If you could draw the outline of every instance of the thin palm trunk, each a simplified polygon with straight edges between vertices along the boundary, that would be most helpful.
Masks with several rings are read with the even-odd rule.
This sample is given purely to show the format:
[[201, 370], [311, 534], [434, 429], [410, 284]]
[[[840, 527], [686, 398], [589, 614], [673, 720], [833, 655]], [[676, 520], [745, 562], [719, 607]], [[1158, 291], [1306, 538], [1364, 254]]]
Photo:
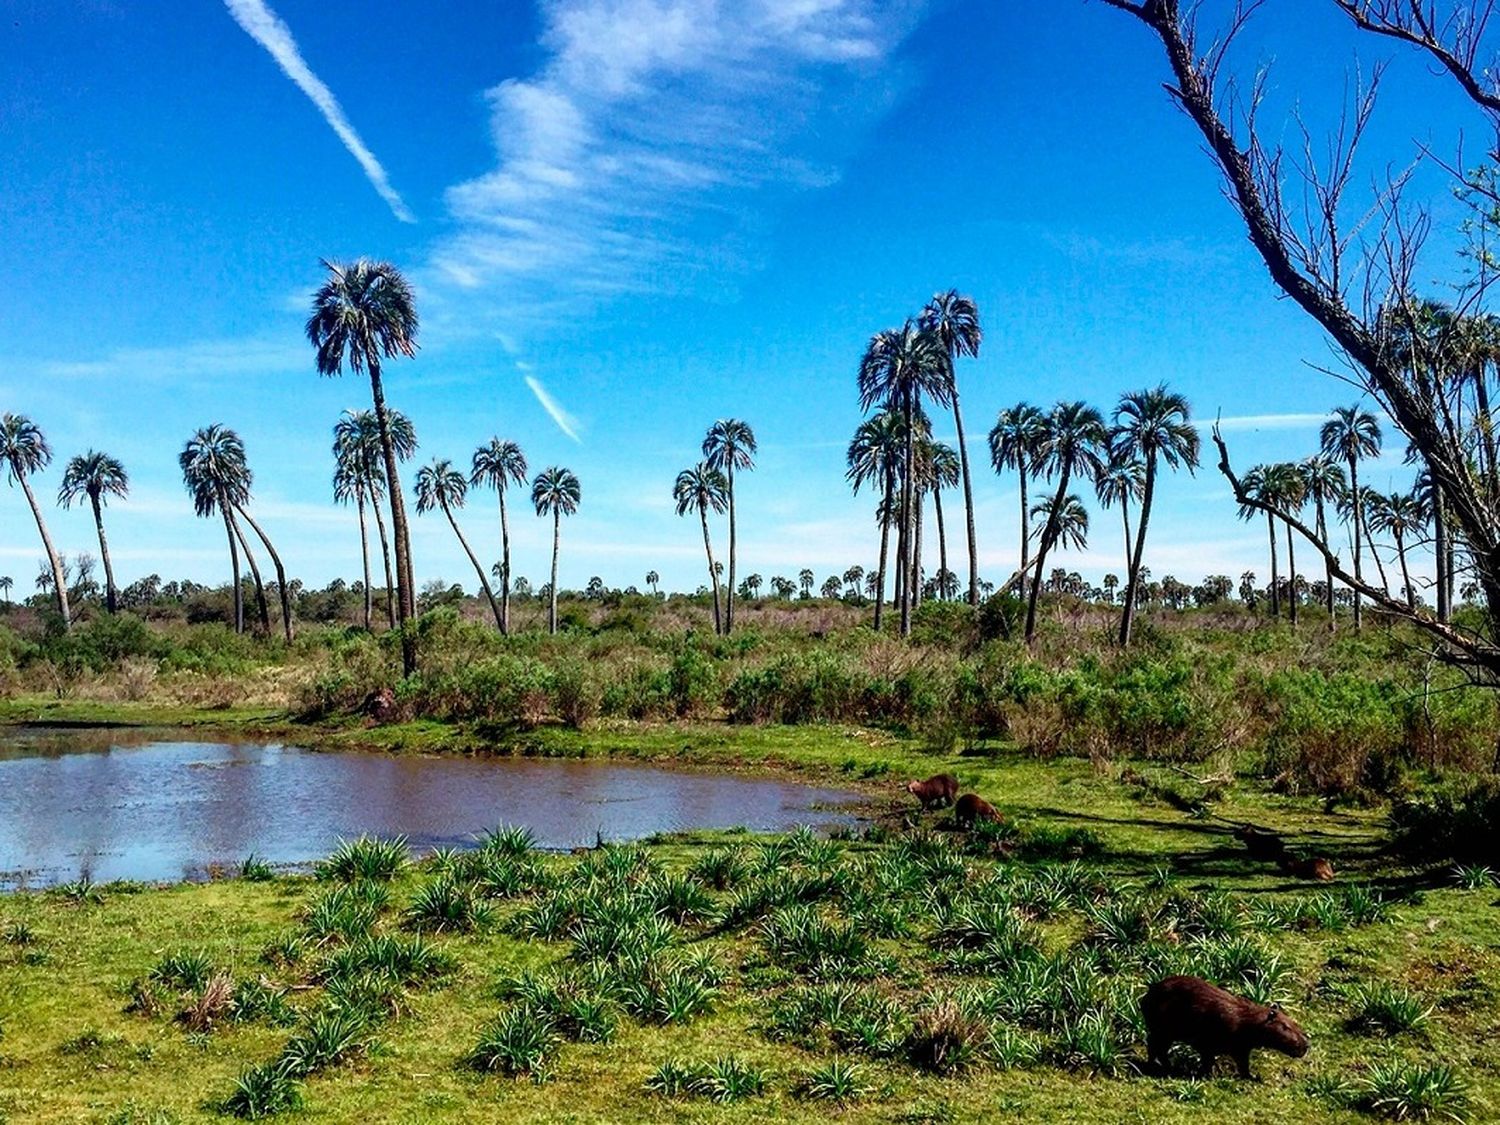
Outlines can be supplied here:
[[549, 633], [555, 635], [557, 631], [557, 611], [558, 591], [557, 587], [558, 561], [560, 542], [560, 510], [554, 507], [554, 539], [552, 556], [551, 575], [549, 590]]
[[63, 571], [61, 559], [54, 547], [41, 511], [26, 475], [16, 470], [13, 475], [19, 481], [33, 513], [44, 548], [47, 554], [53, 577], [55, 594], [66, 631], [71, 631], [72, 623], [66, 579]]
[[271, 627], [269, 610], [261, 574], [248, 540], [235, 517], [231, 508], [230, 521], [252, 575], [263, 635], [269, 635]]
[[501, 533], [502, 537], [501, 584], [500, 602], [501, 608], [501, 634], [509, 635], [509, 610], [511, 579], [509, 534], [508, 529], [508, 517], [505, 502], [505, 488], [503, 478], [498, 491]]
[[481, 587], [491, 608], [498, 629], [504, 632], [504, 621], [500, 606], [487, 580], [484, 569], [461, 530], [451, 509], [446, 502], [440, 500], [440, 505], [462, 547], [475, 570]]
[[237, 634], [244, 633], [244, 609], [240, 567], [235, 528], [230, 516], [228, 508], [221, 505], [221, 513], [223, 517], [231, 556], [234, 626]]
[[[1325, 556], [1325, 578], [1326, 586], [1325, 597], [1329, 632], [1336, 630], [1336, 621], [1332, 556]], [[1328, 543], [1325, 502], [1321, 493], [1316, 493], [1315, 498], [1317, 529], [1320, 541], [1324, 543]]]
[[1065, 466], [1061, 472], [1059, 486], [1043, 529], [1029, 596], [1025, 632], [1025, 640], [1028, 645], [1033, 642], [1035, 635], [1037, 605], [1040, 595], [1045, 562], [1056, 533], [1057, 520], [1070, 478], [1070, 466]]
[[1128, 497], [1122, 495], [1122, 506], [1125, 510], [1125, 520], [1127, 540], [1126, 557], [1128, 576], [1126, 588], [1126, 602], [1122, 612], [1119, 642], [1123, 648], [1131, 643], [1134, 614], [1137, 600], [1136, 591], [1153, 500], [1157, 464], [1155, 453], [1151, 452], [1146, 457], [1145, 478], [1142, 496], [1142, 506], [1133, 550], [1129, 542]]
[[1024, 575], [1029, 565], [1030, 551], [1030, 533], [1027, 480], [1028, 476], [1024, 455], [1019, 455], [1018, 462], [1021, 513], [1020, 534], [1020, 546], [1021, 562], [1020, 573]]
[[[387, 490], [392, 519], [391, 532], [394, 540], [398, 617], [403, 626], [414, 617], [414, 594], [408, 526], [395, 449], [392, 438], [378, 362], [370, 362], [369, 368], [375, 412], [380, 435], [387, 480]], [[402, 647], [404, 672], [408, 677], [416, 671], [415, 637], [403, 629]]]
[[283, 564], [279, 555], [268, 536], [244, 508], [238, 506], [237, 509], [262, 543], [270, 556], [277, 578], [279, 600], [283, 623], [284, 637], [287, 644], [291, 644], [293, 639], [292, 615], [289, 589]]
[[1415, 608], [1415, 599], [1409, 571], [1405, 548], [1404, 537], [1401, 531], [1395, 529], [1393, 533], [1408, 606], [1410, 608]]
[[1476, 422], [1479, 429], [1485, 454], [1487, 482], [1492, 495], [1500, 484], [1500, 466], [1496, 466], [1500, 459], [1492, 426], [1485, 365], [1480, 362], [1472, 377], [1475, 392], [1477, 416]]
[[933, 494], [936, 521], [938, 534], [939, 554], [939, 584], [938, 595], [941, 600], [948, 600], [946, 585], [949, 572], [943, 511], [941, 501], [941, 489], [935, 488]]
[[922, 490], [917, 490], [914, 503], [915, 513], [915, 522], [913, 560], [911, 571], [912, 600], [914, 609], [920, 606], [922, 597], [923, 565], [922, 567], [925, 498], [922, 494]]
[[1389, 594], [1389, 580], [1377, 545], [1370, 533], [1367, 526], [1365, 530], [1366, 541], [1371, 555], [1375, 562], [1382, 589]]
[[101, 559], [105, 574], [106, 584], [106, 609], [111, 614], [117, 613], [117, 590], [102, 517], [102, 505], [98, 491], [90, 491], [89, 495], [96, 524], [97, 535], [100, 547]]
[[1451, 605], [1449, 599], [1449, 585], [1447, 531], [1441, 500], [1434, 487], [1433, 517], [1434, 533], [1434, 548], [1437, 590], [1436, 595], [1438, 619], [1442, 622], [1447, 623], [1451, 616]]
[[715, 635], [722, 635], [722, 626], [720, 589], [712, 552], [709, 526], [707, 516], [707, 505], [700, 505], [700, 512], [709, 577], [713, 592]]
[[894, 474], [887, 470], [884, 500], [878, 512], [881, 529], [880, 547], [877, 574], [877, 586], [875, 602], [874, 628], [878, 634], [881, 626], [885, 591], [885, 582], [888, 556], [889, 534], [889, 515], [894, 493]]
[[385, 595], [388, 624], [389, 629], [395, 629], [397, 624], [397, 615], [390, 546], [380, 504], [372, 498], [371, 506], [375, 516], [381, 549], [385, 579]]
[[[968, 558], [969, 562], [969, 604], [976, 608], [979, 603], [979, 589], [976, 530], [970, 470], [956, 380], [955, 377], [952, 388], [953, 407], [956, 427], [965, 505]], [[938, 517], [941, 528], [941, 510], [939, 504]]]
[[1294, 548], [1295, 534], [1289, 522], [1286, 527], [1289, 571], [1288, 576], [1288, 599], [1290, 624], [1295, 629], [1298, 622], [1298, 607], [1299, 601], [1297, 587], [1297, 573], [1295, 563], [1295, 552]]
[[[1353, 537], [1353, 554], [1354, 576], [1357, 582], [1362, 581], [1361, 566], [1361, 507], [1357, 471], [1357, 458], [1351, 456], [1349, 460], [1351, 489], [1350, 494], [1351, 513]], [[1362, 624], [1362, 597], [1356, 588], [1353, 592], [1353, 621], [1355, 632], [1360, 631]]]
[[900, 635], [904, 638], [910, 635], [911, 617], [910, 580], [910, 565], [912, 542], [912, 478], [914, 462], [913, 405], [911, 392], [908, 388], [905, 397], [905, 427], [903, 461], [902, 496], [898, 550], [905, 573], [899, 591], [900, 621]]
[[726, 593], [726, 611], [724, 623], [724, 635], [731, 633], [734, 623], [735, 588], [737, 557], [737, 539], [734, 479], [734, 466], [735, 452], [732, 448], [727, 451], [725, 459], [729, 541], [728, 583]]
[[356, 487], [356, 498], [360, 535], [363, 579], [364, 587], [363, 612], [363, 624], [366, 631], [371, 631], [373, 607], [373, 592], [371, 588], [371, 573], [364, 491], [363, 484]]
[[1280, 617], [1280, 596], [1278, 566], [1278, 555], [1274, 516], [1268, 512], [1267, 520], [1270, 548], [1271, 576], [1270, 586], [1272, 607], [1271, 612], [1273, 617]]

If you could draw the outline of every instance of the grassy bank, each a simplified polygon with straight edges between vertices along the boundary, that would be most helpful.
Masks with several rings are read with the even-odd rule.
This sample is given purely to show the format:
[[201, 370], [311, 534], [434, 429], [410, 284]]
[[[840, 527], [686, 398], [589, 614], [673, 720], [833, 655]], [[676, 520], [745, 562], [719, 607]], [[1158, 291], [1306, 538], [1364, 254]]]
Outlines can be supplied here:
[[[947, 813], [927, 814], [918, 829], [843, 841], [695, 835], [577, 857], [536, 856], [505, 836], [466, 858], [445, 854], [393, 872], [380, 854], [351, 855], [321, 878], [274, 876], [168, 888], [80, 887], [0, 898], [0, 1115], [11, 1121], [184, 1122], [222, 1118], [246, 1069], [260, 1067], [258, 1097], [277, 1094], [267, 1075], [281, 1067], [307, 1121], [712, 1120], [980, 1121], [1006, 1116], [1082, 1121], [1358, 1120], [1425, 1096], [1476, 1122], [1500, 1112], [1500, 1060], [1485, 1039], [1500, 1017], [1500, 947], [1493, 933], [1496, 887], [1473, 871], [1474, 890], [1457, 885], [1446, 867], [1427, 872], [1388, 866], [1374, 812], [1336, 811], [1239, 781], [1218, 795], [1209, 817], [1185, 811], [1164, 770], [1138, 761], [1112, 777], [1081, 761], [1043, 762], [1014, 753], [965, 764], [1010, 817], [1009, 828], [981, 839], [943, 830]], [[1143, 1076], [1137, 1000], [1146, 980], [1169, 970], [1193, 970], [1285, 1006], [1311, 1033], [1314, 1050], [1302, 1061], [1258, 1052], [1256, 1083], [1192, 1078], [1186, 1054], [1170, 1076]], [[1237, 819], [1278, 827], [1298, 850], [1331, 856], [1340, 876], [1330, 887], [1299, 885], [1249, 858], [1228, 832]], [[1462, 1093], [1452, 1093], [1421, 1066], [1447, 1064]]]

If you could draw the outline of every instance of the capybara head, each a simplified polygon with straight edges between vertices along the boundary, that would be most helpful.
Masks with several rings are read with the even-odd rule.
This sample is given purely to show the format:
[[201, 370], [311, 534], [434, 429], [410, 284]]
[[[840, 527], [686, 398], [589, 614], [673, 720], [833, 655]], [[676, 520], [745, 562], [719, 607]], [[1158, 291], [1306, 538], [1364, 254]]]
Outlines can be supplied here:
[[916, 794], [920, 792], [925, 784], [921, 781], [915, 779], [908, 782], [905, 789], [909, 793]]
[[1279, 1007], [1273, 1006], [1267, 1010], [1259, 1026], [1262, 1045], [1295, 1058], [1302, 1058], [1309, 1050], [1309, 1039], [1304, 1030]]

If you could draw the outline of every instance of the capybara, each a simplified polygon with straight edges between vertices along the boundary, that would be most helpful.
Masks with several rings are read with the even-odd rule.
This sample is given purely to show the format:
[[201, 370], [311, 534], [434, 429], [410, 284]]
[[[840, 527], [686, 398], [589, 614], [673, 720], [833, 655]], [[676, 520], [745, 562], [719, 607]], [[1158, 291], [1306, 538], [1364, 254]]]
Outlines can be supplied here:
[[1000, 813], [991, 805], [976, 794], [964, 794], [957, 799], [954, 808], [955, 819], [959, 825], [965, 828], [971, 828], [978, 819], [997, 823], [1003, 819]]
[[1234, 834], [1248, 849], [1253, 858], [1260, 860], [1281, 861], [1286, 854], [1286, 845], [1280, 836], [1273, 832], [1250, 824], [1245, 824], [1237, 828]]
[[1280, 859], [1279, 866], [1283, 872], [1298, 878], [1321, 881], [1331, 881], [1335, 876], [1334, 868], [1329, 860], [1324, 857], [1301, 858], [1289, 854]]
[[907, 791], [916, 796], [924, 810], [937, 806], [953, 804], [958, 790], [958, 779], [952, 775], [939, 773], [923, 781], [913, 780], [907, 784]]
[[1141, 1009], [1147, 1029], [1148, 1057], [1165, 1070], [1168, 1049], [1175, 1043], [1185, 1043], [1199, 1053], [1203, 1073], [1209, 1073], [1218, 1057], [1227, 1054], [1235, 1060], [1240, 1078], [1250, 1078], [1249, 1055], [1254, 1048], [1269, 1048], [1298, 1059], [1306, 1054], [1309, 1044], [1307, 1034], [1278, 1007], [1268, 1007], [1240, 997], [1194, 976], [1170, 976], [1151, 985], [1142, 1000]]

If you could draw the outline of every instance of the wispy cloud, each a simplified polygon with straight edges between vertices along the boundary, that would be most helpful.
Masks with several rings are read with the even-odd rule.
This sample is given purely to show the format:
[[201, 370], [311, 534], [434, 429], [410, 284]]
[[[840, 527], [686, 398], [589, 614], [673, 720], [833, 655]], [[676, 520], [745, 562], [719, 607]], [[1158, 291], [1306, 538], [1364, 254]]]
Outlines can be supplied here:
[[446, 201], [459, 232], [435, 248], [432, 266], [453, 290], [507, 290], [497, 309], [555, 309], [559, 303], [636, 290], [724, 289], [754, 259], [757, 227], [772, 192], [827, 185], [837, 179], [839, 162], [894, 90], [889, 56], [915, 22], [924, 0], [542, 0], [544, 65], [530, 78], [505, 80], [487, 92], [497, 163], [492, 172], [450, 188]]
[[10, 369], [49, 379], [92, 378], [171, 380], [200, 376], [275, 374], [311, 369], [311, 356], [305, 345], [284, 335], [200, 340], [159, 347], [116, 349], [101, 356], [78, 360], [36, 360], [14, 359], [5, 362]]
[[527, 385], [543, 408], [562, 432], [574, 441], [582, 444], [578, 432], [578, 421], [564, 409], [537, 378], [529, 374], [524, 376]]
[[[1290, 430], [1314, 428], [1319, 426], [1329, 418], [1328, 412], [1320, 413], [1273, 413], [1222, 417], [1217, 420], [1221, 429], [1225, 431]], [[1198, 423], [1200, 429], [1209, 430], [1215, 424], [1213, 419], [1200, 419]]]
[[238, 24], [271, 54], [283, 71], [311, 100], [349, 152], [355, 157], [370, 182], [398, 220], [415, 223], [415, 217], [392, 186], [385, 170], [357, 133], [331, 90], [307, 65], [288, 26], [263, 0], [224, 0], [227, 8]]

